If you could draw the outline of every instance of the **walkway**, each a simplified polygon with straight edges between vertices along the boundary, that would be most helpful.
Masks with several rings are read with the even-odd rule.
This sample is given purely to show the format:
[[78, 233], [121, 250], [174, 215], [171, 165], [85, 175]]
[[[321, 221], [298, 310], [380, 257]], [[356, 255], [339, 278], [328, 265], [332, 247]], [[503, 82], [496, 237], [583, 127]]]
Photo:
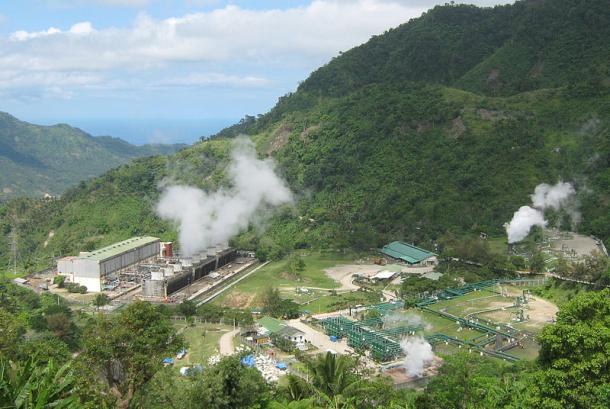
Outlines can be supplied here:
[[233, 354], [234, 350], [233, 338], [239, 333], [239, 329], [235, 329], [222, 335], [219, 340], [219, 351], [222, 356], [228, 356]]

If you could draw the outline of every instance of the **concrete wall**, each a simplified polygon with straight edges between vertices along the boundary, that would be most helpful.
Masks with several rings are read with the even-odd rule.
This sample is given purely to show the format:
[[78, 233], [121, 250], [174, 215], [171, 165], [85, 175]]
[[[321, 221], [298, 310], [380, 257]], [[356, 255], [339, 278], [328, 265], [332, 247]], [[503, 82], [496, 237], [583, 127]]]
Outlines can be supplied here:
[[81, 277], [75, 276], [74, 278], [74, 282], [86, 287], [88, 292], [101, 292], [101, 281], [99, 278], [87, 277]]

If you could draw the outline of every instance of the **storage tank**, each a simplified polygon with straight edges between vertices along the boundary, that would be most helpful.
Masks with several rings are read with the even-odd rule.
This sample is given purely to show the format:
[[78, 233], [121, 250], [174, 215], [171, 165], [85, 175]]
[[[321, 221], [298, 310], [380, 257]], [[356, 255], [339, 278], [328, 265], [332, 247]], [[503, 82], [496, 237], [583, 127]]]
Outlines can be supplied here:
[[161, 297], [165, 296], [164, 280], [144, 280], [142, 287], [142, 295], [149, 297]]
[[164, 267], [162, 270], [164, 274], [165, 277], [173, 276], [174, 272], [173, 266], [170, 265], [169, 267]]
[[173, 268], [174, 273], [177, 273], [182, 271], [182, 265], [180, 264], [170, 264], [174, 267]]
[[216, 248], [213, 246], [209, 246], [207, 249], [207, 255], [210, 257], [215, 257], [216, 255]]
[[164, 276], [164, 272], [161, 270], [157, 271], [151, 271], [151, 280], [163, 280]]
[[182, 267], [191, 267], [192, 265], [192, 258], [190, 257], [185, 257], [180, 260], [182, 265]]

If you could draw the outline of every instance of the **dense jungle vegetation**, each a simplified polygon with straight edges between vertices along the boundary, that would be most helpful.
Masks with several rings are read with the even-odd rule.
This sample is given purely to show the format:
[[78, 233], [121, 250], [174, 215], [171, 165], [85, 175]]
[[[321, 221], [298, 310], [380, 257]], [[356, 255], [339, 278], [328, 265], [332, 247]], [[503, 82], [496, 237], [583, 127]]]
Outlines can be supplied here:
[[[583, 220], [576, 228], [610, 243], [610, 44], [610, 11], [602, 1], [550, 0], [518, 2], [514, 5], [482, 9], [463, 5], [437, 7], [413, 20], [339, 56], [312, 74], [293, 94], [282, 97], [269, 113], [256, 117], [249, 116], [213, 137], [171, 156], [140, 159], [70, 189], [58, 200], [16, 199], [0, 207], [0, 249], [8, 248], [8, 235], [14, 227], [19, 238], [20, 264], [31, 269], [46, 264], [49, 257], [89, 249], [142, 232], [174, 239], [176, 230], [156, 217], [153, 209], [162, 183], [171, 180], [213, 189], [227, 182], [224, 173], [232, 137], [243, 132], [254, 138], [261, 156], [271, 155], [298, 198], [294, 206], [282, 208], [268, 221], [265, 233], [253, 228], [236, 239], [236, 243], [276, 258], [296, 248], [312, 247], [365, 249], [379, 246], [392, 239], [403, 239], [430, 248], [446, 232], [503, 235], [503, 225], [521, 205], [529, 204], [529, 197], [537, 183], [570, 180], [577, 188]], [[566, 214], [557, 214], [552, 218], [564, 227], [571, 227]], [[8, 253], [0, 253], [0, 267], [8, 263]]]

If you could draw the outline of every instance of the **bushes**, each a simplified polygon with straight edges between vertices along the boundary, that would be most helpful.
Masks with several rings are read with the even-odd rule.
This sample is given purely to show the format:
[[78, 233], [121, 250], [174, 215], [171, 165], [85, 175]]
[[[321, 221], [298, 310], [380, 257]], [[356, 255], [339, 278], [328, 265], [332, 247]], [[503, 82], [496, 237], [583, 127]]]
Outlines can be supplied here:
[[57, 275], [59, 276], [55, 276], [53, 280], [53, 284], [57, 285], [58, 288], [64, 288], [65, 282], [65, 276]]
[[65, 283], [64, 286], [70, 294], [71, 293], [77, 293], [84, 294], [88, 291], [86, 286], [82, 286], [77, 283]]

